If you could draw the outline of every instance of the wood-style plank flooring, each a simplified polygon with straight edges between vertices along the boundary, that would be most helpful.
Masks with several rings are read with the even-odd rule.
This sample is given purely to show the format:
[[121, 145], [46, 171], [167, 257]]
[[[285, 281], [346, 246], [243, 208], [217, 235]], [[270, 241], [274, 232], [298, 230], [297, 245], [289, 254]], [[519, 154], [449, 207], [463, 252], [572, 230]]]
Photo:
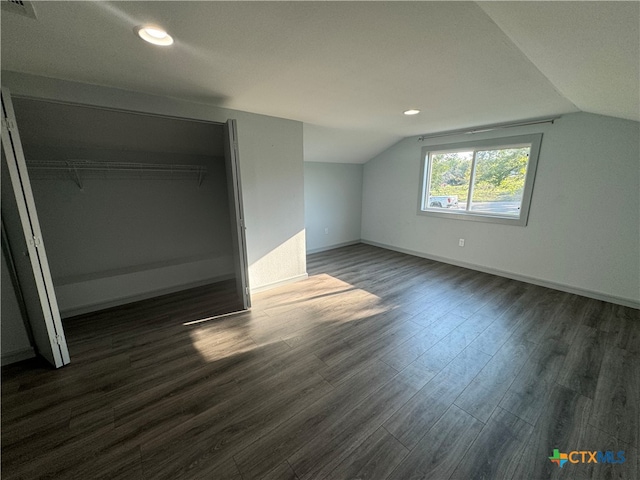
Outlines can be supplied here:
[[[32, 361], [2, 369], [2, 479], [54, 478], [59, 479], [395, 479], [637, 479], [640, 426], [640, 316], [636, 310], [364, 245], [357, 245], [308, 256], [309, 279], [254, 296], [252, 311], [199, 322], [217, 312], [206, 300], [215, 296], [205, 288], [70, 319], [65, 326], [73, 363], [56, 371]], [[556, 448], [562, 451], [624, 451], [624, 464], [568, 463], [560, 468], [548, 459]]]

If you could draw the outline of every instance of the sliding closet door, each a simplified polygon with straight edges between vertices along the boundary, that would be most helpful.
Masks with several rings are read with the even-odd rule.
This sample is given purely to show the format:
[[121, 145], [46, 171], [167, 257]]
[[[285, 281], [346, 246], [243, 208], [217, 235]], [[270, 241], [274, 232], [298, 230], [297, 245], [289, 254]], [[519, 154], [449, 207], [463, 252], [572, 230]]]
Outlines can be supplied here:
[[1, 94], [2, 106], [2, 185], [2, 212], [9, 239], [15, 258], [16, 269], [23, 293], [36, 346], [40, 354], [56, 367], [61, 367], [70, 361], [63, 329], [36, 210], [24, 156], [9, 92], [3, 87]]
[[248, 267], [246, 250], [245, 223], [243, 209], [240, 173], [238, 151], [236, 120], [228, 120], [224, 126], [225, 140], [225, 160], [226, 164], [232, 231], [232, 239], [234, 250], [234, 258], [236, 285], [238, 295], [242, 300], [244, 309], [250, 308], [251, 304], [248, 277]]

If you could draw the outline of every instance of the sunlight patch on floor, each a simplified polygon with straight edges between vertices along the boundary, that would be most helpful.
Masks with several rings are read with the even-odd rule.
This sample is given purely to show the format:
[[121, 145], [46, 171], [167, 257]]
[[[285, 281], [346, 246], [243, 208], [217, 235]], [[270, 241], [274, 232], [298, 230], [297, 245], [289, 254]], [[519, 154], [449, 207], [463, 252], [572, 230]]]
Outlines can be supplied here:
[[[393, 310], [389, 305], [385, 305], [378, 296], [330, 275], [320, 274], [303, 281], [273, 289], [254, 296], [252, 310], [209, 317], [183, 323], [187, 327], [195, 327], [190, 333], [193, 346], [206, 362], [210, 362], [241, 354], [275, 343], [292, 340], [318, 334], [317, 329], [327, 332], [326, 327], [345, 325], [351, 322], [364, 320]], [[242, 313], [248, 315], [245, 323], [233, 322]]]

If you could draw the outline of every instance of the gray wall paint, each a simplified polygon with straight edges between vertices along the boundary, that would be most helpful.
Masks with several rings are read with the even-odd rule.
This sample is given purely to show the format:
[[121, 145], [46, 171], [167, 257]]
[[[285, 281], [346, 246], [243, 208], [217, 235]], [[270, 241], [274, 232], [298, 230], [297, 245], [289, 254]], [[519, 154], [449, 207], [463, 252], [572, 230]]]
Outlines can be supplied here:
[[[362, 197], [362, 184], [363, 166], [352, 164], [305, 162], [304, 167], [305, 202], [305, 223], [307, 243], [307, 250], [311, 252], [330, 248], [336, 246], [359, 241], [361, 232]], [[325, 228], [329, 230], [325, 235]]]
[[217, 275], [233, 273], [230, 225], [224, 163], [223, 159], [212, 159], [208, 164], [208, 174], [199, 188], [197, 178], [148, 177], [128, 172], [124, 174], [113, 172], [105, 173], [104, 178], [84, 176], [83, 181], [84, 187], [82, 192], [70, 178], [32, 178], [32, 185], [42, 230], [46, 240], [50, 266], [54, 280], [62, 281], [74, 277], [93, 276], [112, 271], [126, 270], [140, 266], [175, 262], [184, 259], [219, 257], [229, 257], [227, 268]]
[[29, 341], [9, 272], [5, 259], [4, 253], [0, 254], [1, 260], [1, 290], [0, 341], [2, 365], [11, 363], [35, 356], [33, 349]]
[[[552, 125], [516, 128], [476, 135], [478, 139], [525, 133], [544, 132], [528, 226], [523, 227], [428, 217], [417, 214], [421, 153], [423, 145], [469, 140], [469, 136], [457, 136], [421, 142], [416, 137], [406, 138], [364, 165], [362, 236], [364, 240], [440, 258], [522, 276], [626, 301], [636, 305], [640, 300], [640, 219], [638, 209], [640, 202], [640, 123], [584, 113], [565, 115]], [[458, 238], [466, 239], [465, 247], [458, 247]]]
[[284, 282], [304, 278], [306, 273], [304, 218], [303, 150], [302, 123], [294, 121], [237, 111], [168, 98], [11, 72], [3, 72], [3, 82], [13, 94], [41, 98], [187, 118], [224, 122], [228, 119], [236, 118], [238, 127], [239, 155], [243, 189], [249, 269], [249, 281], [252, 289], [264, 288]]
[[199, 187], [197, 176], [181, 177], [166, 173], [112, 172], [80, 172], [83, 188], [79, 188], [67, 172], [31, 170], [30, 176], [42, 231], [47, 243], [49, 262], [61, 312], [66, 315], [89, 311], [157, 294], [232, 277], [234, 272], [230, 219], [221, 125], [193, 122], [24, 99], [13, 98], [26, 159], [47, 161], [76, 159], [112, 162], [161, 163], [205, 166], [208, 171]]

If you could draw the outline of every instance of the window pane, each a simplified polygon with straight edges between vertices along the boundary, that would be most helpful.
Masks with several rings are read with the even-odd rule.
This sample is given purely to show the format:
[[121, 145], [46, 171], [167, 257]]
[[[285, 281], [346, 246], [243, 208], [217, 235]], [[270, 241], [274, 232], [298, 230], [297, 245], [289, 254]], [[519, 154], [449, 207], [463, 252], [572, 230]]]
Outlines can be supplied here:
[[479, 212], [510, 216], [519, 217], [527, 171], [530, 147], [525, 147], [488, 150], [478, 150], [476, 154], [475, 173], [470, 211]]
[[468, 196], [470, 182], [473, 151], [468, 151], [464, 152], [449, 152], [430, 154], [430, 181], [429, 190], [426, 207], [431, 208], [456, 209], [465, 209]]

